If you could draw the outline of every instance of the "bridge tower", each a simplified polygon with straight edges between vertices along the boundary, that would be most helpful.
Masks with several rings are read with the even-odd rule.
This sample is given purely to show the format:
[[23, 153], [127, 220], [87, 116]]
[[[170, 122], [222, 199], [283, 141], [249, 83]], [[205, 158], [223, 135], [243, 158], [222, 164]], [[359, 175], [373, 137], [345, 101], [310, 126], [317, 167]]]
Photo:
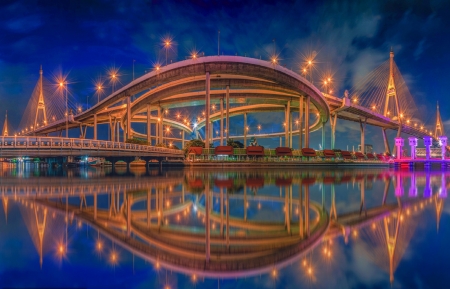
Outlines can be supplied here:
[[437, 109], [436, 122], [434, 134], [434, 137], [437, 138], [440, 136], [441, 136], [445, 135], [444, 128], [441, 117], [439, 108], [439, 104], [437, 101]]
[[39, 97], [38, 102], [35, 119], [34, 126], [36, 129], [38, 122], [39, 111], [42, 111], [44, 124], [47, 124], [47, 120], [45, 104], [44, 100], [43, 89], [43, 73], [42, 66], [41, 64], [39, 74], [40, 72], [39, 87]]
[[[389, 77], [387, 90], [383, 115], [387, 117], [388, 116], [390, 115], [389, 106], [390, 101], [391, 103], [391, 99], [393, 99], [396, 110], [397, 116], [399, 123], [401, 122], [401, 117], [402, 117], [400, 109], [399, 102], [395, 85], [394, 76], [394, 53], [391, 47], [390, 56], [390, 62]], [[399, 129], [399, 133], [401, 131], [400, 127]], [[394, 115], [391, 116], [394, 117]], [[392, 114], [394, 113], [393, 111]]]
[[7, 115], [7, 111], [6, 110], [4, 125], [3, 123], [2, 135], [5, 136], [9, 136], [8, 125]]

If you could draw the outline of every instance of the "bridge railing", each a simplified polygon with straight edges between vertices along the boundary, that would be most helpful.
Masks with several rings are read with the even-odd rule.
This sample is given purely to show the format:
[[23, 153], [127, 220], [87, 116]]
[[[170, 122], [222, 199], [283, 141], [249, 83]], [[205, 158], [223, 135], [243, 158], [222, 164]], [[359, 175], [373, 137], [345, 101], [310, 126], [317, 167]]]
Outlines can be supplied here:
[[89, 150], [108, 150], [115, 151], [113, 150], [129, 151], [152, 152], [156, 152], [183, 156], [184, 154], [182, 150], [151, 146], [119, 142], [106, 141], [102, 140], [79, 139], [75, 138], [36, 137], [8, 137], [2, 136], [0, 139], [0, 149], [7, 149], [12, 148], [29, 150], [38, 149], [53, 149], [57, 148], [66, 149]]

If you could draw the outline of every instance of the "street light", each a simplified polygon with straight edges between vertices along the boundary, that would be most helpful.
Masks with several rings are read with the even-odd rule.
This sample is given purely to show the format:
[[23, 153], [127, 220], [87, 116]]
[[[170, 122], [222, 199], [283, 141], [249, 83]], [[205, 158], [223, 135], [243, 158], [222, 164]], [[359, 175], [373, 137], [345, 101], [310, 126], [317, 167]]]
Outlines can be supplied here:
[[172, 38], [168, 36], [164, 39], [163, 40], [163, 45], [165, 49], [166, 55], [166, 65], [168, 65], [168, 49], [171, 47], [172, 43]]
[[63, 83], [62, 80], [59, 84], [59, 86], [61, 89], [65, 89], [65, 95], [66, 113], [65, 112], [66, 119], [66, 138], [68, 138], [68, 103], [67, 86], [67, 82], [64, 81]]

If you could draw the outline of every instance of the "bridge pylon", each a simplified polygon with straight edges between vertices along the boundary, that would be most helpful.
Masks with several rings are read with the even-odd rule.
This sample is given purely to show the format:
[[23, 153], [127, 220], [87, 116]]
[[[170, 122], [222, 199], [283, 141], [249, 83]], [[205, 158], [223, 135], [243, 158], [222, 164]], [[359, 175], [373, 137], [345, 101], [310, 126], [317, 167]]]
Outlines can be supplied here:
[[435, 126], [434, 137], [437, 138], [440, 136], [441, 136], [445, 135], [444, 128], [440, 113], [439, 104], [437, 101], [437, 108], [436, 121]]
[[42, 66], [41, 64], [39, 74], [40, 72], [39, 87], [39, 96], [35, 119], [33, 128], [36, 128], [38, 123], [39, 110], [40, 111], [42, 111], [44, 125], [45, 124], [46, 126], [47, 122], [46, 110], [45, 106], [43, 90], [43, 73]]
[[[392, 49], [391, 48], [390, 55], [389, 77], [388, 84], [386, 94], [385, 104], [384, 108], [383, 115], [387, 117], [391, 115], [391, 113], [389, 110], [389, 105], [391, 101], [391, 99], [393, 99], [397, 115], [397, 118], [400, 123], [402, 115], [400, 109], [399, 100], [397, 94], [394, 78], [394, 53]], [[392, 117], [394, 117], [394, 112], [392, 112]]]
[[[387, 89], [383, 114], [386, 117], [394, 117], [394, 111], [389, 111], [389, 105], [393, 99], [395, 108], [397, 114], [397, 118], [399, 125], [398, 131], [397, 133], [397, 137], [400, 137], [402, 124], [401, 120], [403, 116], [400, 110], [399, 99], [398, 97], [394, 79], [394, 53], [391, 47], [390, 56], [389, 77]], [[386, 152], [390, 152], [389, 145], [385, 140]], [[383, 137], [385, 133], [383, 130]], [[393, 148], [394, 152], [395, 152], [395, 147]]]

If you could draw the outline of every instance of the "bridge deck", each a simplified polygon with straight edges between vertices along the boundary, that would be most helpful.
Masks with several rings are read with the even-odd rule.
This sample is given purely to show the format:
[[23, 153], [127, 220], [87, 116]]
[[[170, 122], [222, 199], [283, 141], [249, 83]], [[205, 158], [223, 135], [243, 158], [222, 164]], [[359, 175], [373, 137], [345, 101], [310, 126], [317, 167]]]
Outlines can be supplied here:
[[182, 150], [172, 149], [152, 146], [110, 141], [69, 138], [41, 137], [0, 137], [0, 157], [20, 157], [24, 156], [37, 157], [55, 157], [78, 156], [111, 157], [142, 157], [169, 158], [184, 159], [184, 154]]

